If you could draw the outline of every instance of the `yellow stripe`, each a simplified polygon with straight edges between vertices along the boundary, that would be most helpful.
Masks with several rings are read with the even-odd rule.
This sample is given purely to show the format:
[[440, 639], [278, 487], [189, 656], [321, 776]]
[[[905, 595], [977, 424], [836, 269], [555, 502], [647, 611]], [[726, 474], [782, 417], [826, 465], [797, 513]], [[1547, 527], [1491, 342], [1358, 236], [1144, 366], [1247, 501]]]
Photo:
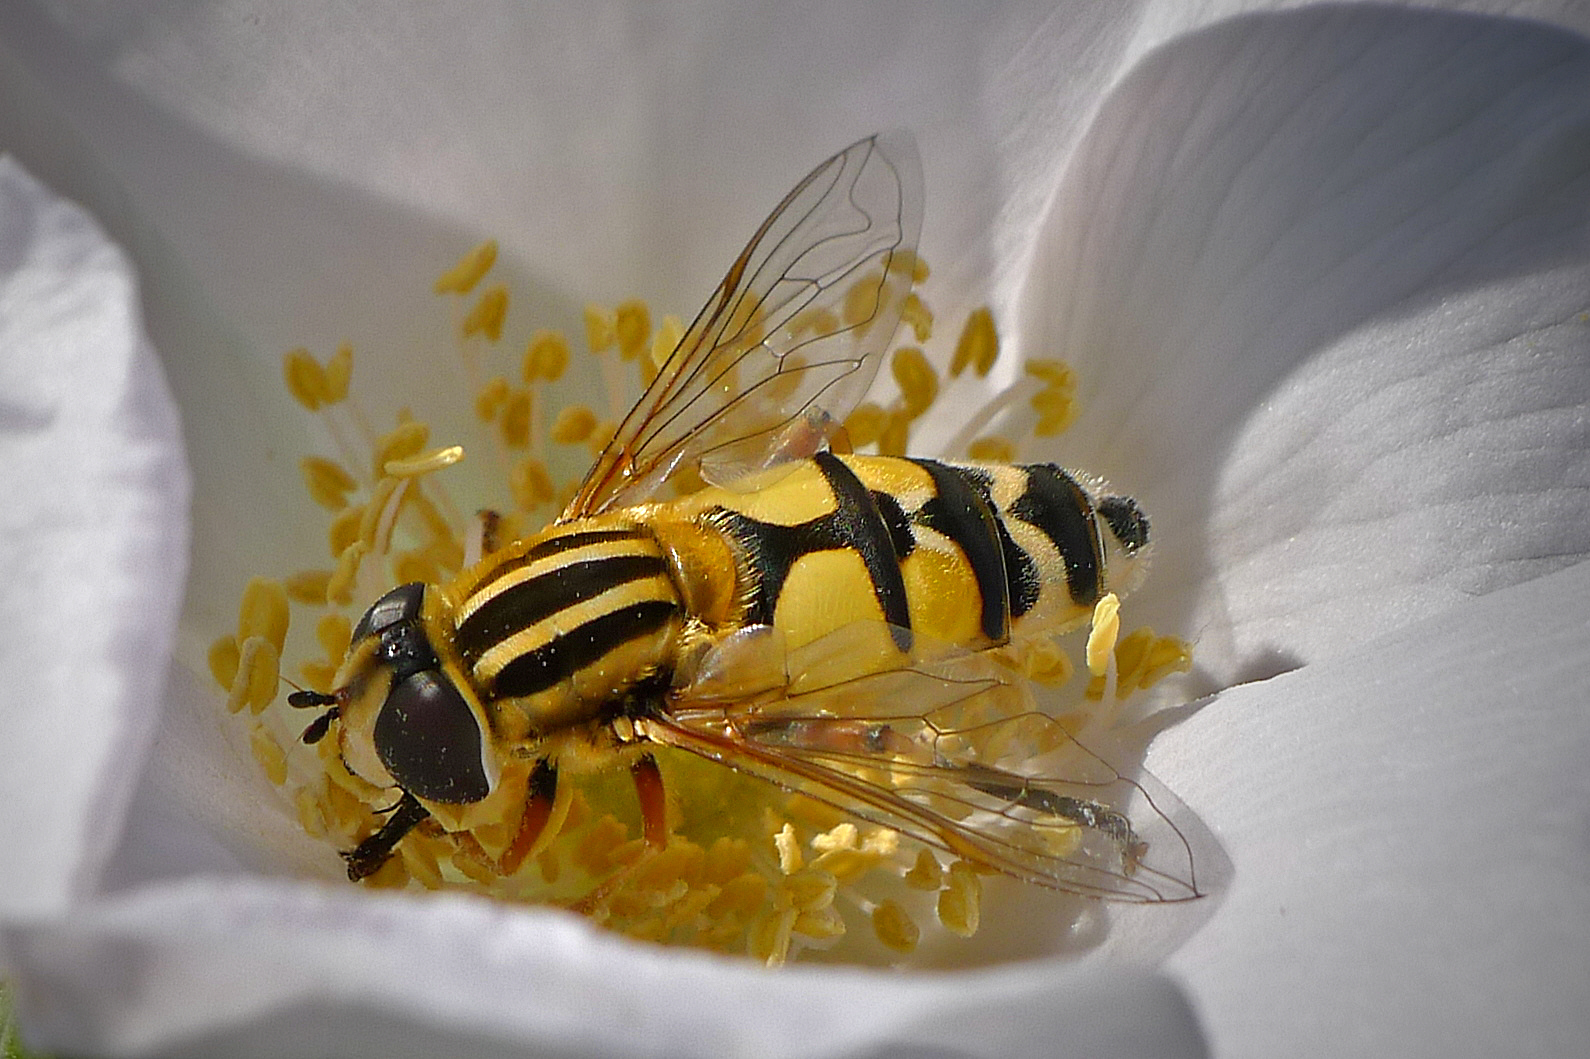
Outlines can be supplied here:
[[498, 596], [530, 580], [572, 563], [634, 555], [661, 556], [662, 552], [651, 538], [636, 538], [596, 543], [556, 554], [502, 574], [477, 586], [455, 611], [455, 625], [461, 625], [483, 606]]
[[621, 584], [590, 599], [562, 609], [543, 621], [512, 634], [489, 649], [476, 662], [472, 670], [475, 680], [482, 685], [489, 684], [504, 667], [520, 656], [542, 647], [582, 624], [629, 605], [650, 600], [674, 601], [676, 597], [671, 581], [664, 574], [649, 578]]

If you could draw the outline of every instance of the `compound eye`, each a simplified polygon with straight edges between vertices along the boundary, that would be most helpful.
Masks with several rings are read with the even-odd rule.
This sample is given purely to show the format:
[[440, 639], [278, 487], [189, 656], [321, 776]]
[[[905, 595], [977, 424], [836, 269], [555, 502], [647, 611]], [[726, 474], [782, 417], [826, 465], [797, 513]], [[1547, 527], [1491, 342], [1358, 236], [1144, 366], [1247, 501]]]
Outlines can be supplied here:
[[408, 675], [392, 686], [374, 727], [373, 740], [380, 759], [400, 786], [418, 797], [436, 802], [465, 803], [483, 800], [491, 790], [482, 757], [483, 739], [480, 726], [461, 693], [436, 670], [425, 670]]
[[417, 619], [421, 612], [425, 587], [423, 583], [416, 582], [403, 585], [391, 590], [378, 599], [366, 612], [353, 630], [350, 643], [356, 644], [371, 635], [380, 633], [398, 623]]
[[1122, 496], [1109, 496], [1097, 501], [1096, 511], [1106, 522], [1127, 553], [1133, 553], [1145, 547], [1149, 541], [1149, 520], [1133, 498]]

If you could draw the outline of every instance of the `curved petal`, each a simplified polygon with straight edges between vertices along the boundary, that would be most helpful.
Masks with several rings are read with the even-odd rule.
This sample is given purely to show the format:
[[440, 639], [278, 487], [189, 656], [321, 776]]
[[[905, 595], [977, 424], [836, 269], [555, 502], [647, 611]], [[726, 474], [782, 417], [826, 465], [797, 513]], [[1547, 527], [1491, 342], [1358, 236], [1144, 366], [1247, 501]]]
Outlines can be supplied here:
[[1214, 919], [1166, 965], [1187, 985], [1217, 1054], [1239, 1056], [1354, 1054], [1575, 1054], [1590, 1034], [1585, 992], [1590, 966], [1590, 844], [1586, 840], [1590, 738], [1590, 626], [1585, 619], [1590, 562], [1476, 599], [1393, 634], [1372, 648], [1224, 693], [1155, 744], [1148, 765], [1175, 787], [1225, 841], [1236, 871]]
[[787, 969], [774, 981], [762, 970], [704, 955], [637, 947], [568, 915], [507, 907], [456, 895], [424, 900], [324, 888], [196, 880], [126, 895], [52, 930], [16, 931], [7, 940], [27, 974], [16, 999], [25, 1023], [44, 1046], [75, 1054], [292, 1056], [327, 1055], [393, 1057], [435, 1055], [673, 1056], [731, 1054], [781, 1056], [898, 1054], [1196, 1056], [1204, 1054], [1192, 1013], [1175, 987], [1155, 976], [1074, 975], [1030, 965], [955, 977], [916, 977], [843, 969]]
[[0, 647], [0, 739], [7, 761], [0, 773], [0, 797], [11, 809], [0, 817], [0, 919], [59, 914], [95, 889], [121, 823], [154, 728], [181, 589], [186, 557], [187, 476], [176, 415], [141, 323], [138, 293], [129, 264], [82, 209], [54, 197], [7, 156], [0, 158], [0, 463], [6, 467], [7, 501], [0, 516], [0, 611], [9, 616]]
[[1110, 475], [1145, 502], [1162, 545], [1136, 617], [1196, 632], [1212, 686], [1274, 672], [1331, 653], [1461, 599], [1555, 569], [1590, 550], [1590, 466], [1583, 424], [1590, 398], [1583, 291], [1590, 274], [1590, 41], [1530, 22], [1350, 5], [1240, 18], [1178, 40], [1149, 56], [1109, 99], [1062, 183], [1027, 293], [1020, 343], [1031, 355], [1065, 355], [1082, 371], [1085, 413], [1064, 441], [1066, 460]]

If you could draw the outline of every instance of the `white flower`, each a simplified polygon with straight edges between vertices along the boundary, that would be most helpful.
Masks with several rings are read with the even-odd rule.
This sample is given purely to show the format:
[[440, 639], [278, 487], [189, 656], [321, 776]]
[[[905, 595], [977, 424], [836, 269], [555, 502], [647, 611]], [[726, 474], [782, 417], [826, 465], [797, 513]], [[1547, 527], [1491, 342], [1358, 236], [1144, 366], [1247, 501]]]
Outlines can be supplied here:
[[[192, 574], [159, 732], [155, 720], [181, 564], [184, 496], [175, 434], [121, 265], [77, 213], [50, 200], [13, 165], [0, 171], [0, 423], [11, 490], [4, 525], [4, 653], [0, 966], [16, 985], [30, 1041], [76, 1054], [883, 1054], [889, 1048], [1197, 1055], [1204, 1042], [1221, 1054], [1571, 1051], [1589, 1033], [1590, 858], [1585, 839], [1590, 566], [1590, 41], [1541, 23], [1350, 5], [1242, 16], [1216, 4], [911, 10], [712, 5], [665, 17], [646, 5], [551, 12], [311, 11], [289, 3], [116, 7], [15, 3], [0, 12], [0, 144], [58, 192], [88, 204], [139, 262], [148, 324], [178, 403], [194, 479]], [[633, 946], [558, 915], [451, 898], [419, 901], [303, 882], [319, 854], [223, 741], [212, 695], [191, 669], [261, 559], [315, 548], [295, 474], [301, 421], [279, 389], [280, 350], [345, 340], [382, 352], [390, 408], [435, 385], [429, 352], [444, 345], [422, 285], [438, 263], [487, 232], [501, 236], [540, 313], [569, 320], [580, 301], [637, 295], [688, 312], [789, 179], [855, 136], [885, 125], [916, 129], [929, 187], [923, 246], [943, 310], [990, 300], [1019, 352], [1066, 356], [1090, 388], [1062, 458], [1128, 486], [1153, 514], [1160, 550], [1132, 617], [1194, 636], [1209, 701], [1157, 740], [1148, 764], [1221, 838], [1231, 877], [1182, 924], [1163, 909], [1112, 910], [1105, 942], [1085, 953], [931, 978], [812, 967], [769, 975], [735, 962]], [[1014, 922], [980, 956], [1043, 956], [1066, 943]], [[285, 461], [277, 477], [242, 473], [263, 450]]]

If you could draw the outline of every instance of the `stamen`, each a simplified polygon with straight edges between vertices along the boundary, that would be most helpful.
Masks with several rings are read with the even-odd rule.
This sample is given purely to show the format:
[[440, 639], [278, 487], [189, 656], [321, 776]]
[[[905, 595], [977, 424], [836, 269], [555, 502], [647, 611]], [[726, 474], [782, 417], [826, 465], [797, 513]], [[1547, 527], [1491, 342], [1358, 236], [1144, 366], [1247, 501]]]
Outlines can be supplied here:
[[493, 239], [482, 242], [465, 254], [455, 265], [436, 280], [433, 291], [437, 294], [468, 294], [494, 264], [498, 253], [498, 242]]
[[443, 469], [459, 462], [464, 456], [464, 448], [458, 445], [450, 445], [408, 458], [388, 460], [384, 465], [384, 474], [399, 478], [414, 478]]

